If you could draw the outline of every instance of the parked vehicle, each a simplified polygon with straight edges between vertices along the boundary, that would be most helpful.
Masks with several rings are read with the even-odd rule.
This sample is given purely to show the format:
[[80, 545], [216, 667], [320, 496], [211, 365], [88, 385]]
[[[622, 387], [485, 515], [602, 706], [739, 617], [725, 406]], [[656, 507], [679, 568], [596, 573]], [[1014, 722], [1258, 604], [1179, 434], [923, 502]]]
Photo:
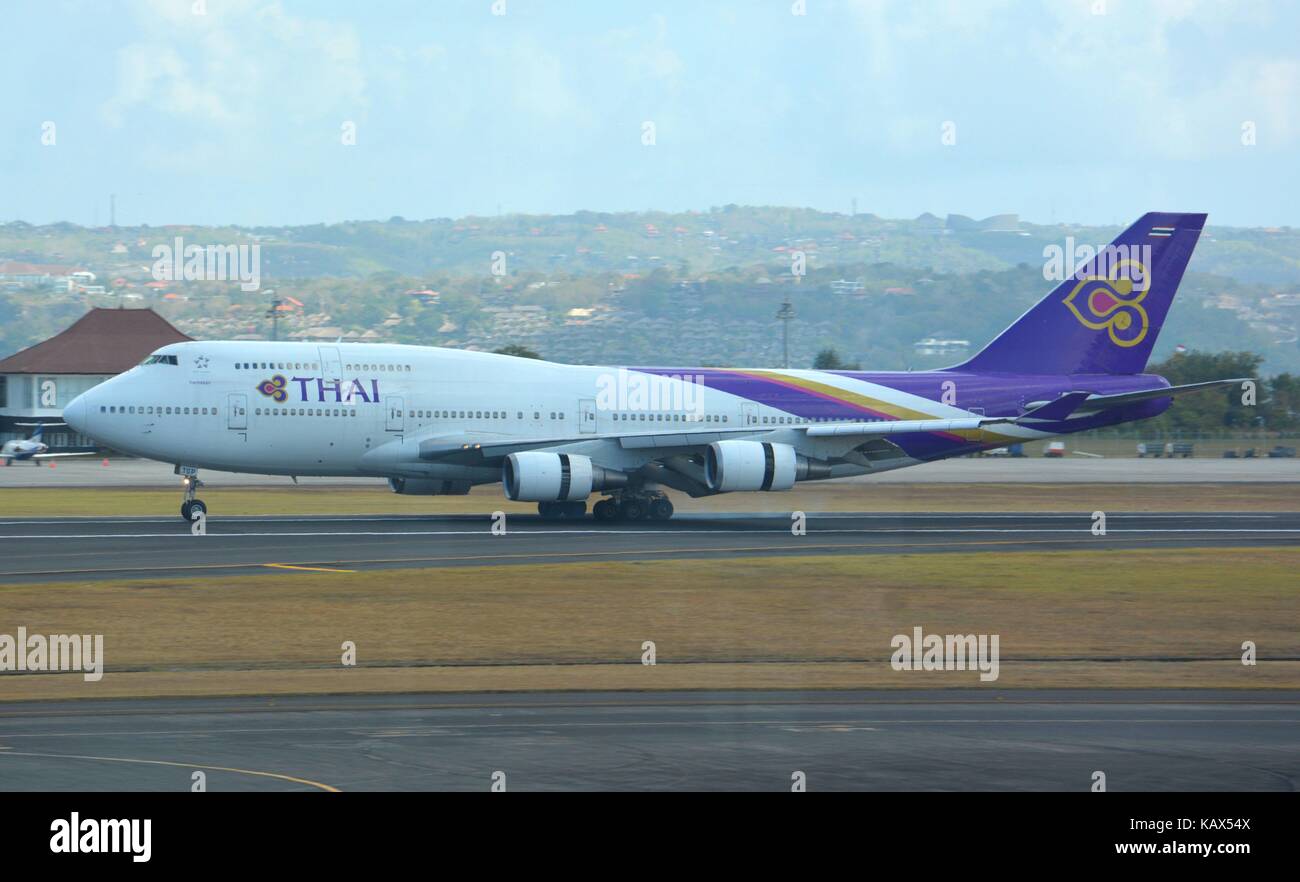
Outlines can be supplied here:
[[1296, 448], [1287, 446], [1277, 445], [1270, 449], [1266, 455], [1270, 458], [1294, 458], [1296, 455]]
[[1045, 447], [1043, 455], [1046, 457], [1059, 458], [1064, 457], [1066, 450], [1065, 442], [1061, 441], [1051, 441]]

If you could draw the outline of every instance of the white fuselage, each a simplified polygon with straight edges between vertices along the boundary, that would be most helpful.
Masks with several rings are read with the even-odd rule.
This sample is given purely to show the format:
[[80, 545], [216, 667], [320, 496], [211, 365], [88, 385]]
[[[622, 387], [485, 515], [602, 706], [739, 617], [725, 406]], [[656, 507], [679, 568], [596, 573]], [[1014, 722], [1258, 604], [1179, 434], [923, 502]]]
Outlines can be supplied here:
[[[647, 378], [642, 372], [609, 367], [575, 366], [487, 353], [393, 344], [331, 344], [220, 341], [176, 343], [158, 350], [144, 363], [88, 391], [65, 408], [64, 419], [77, 430], [110, 447], [131, 454], [195, 468], [281, 475], [420, 477], [484, 483], [501, 480], [500, 465], [431, 461], [421, 450], [513, 440], [555, 440], [554, 449], [590, 455], [606, 468], [635, 469], [656, 458], [653, 444], [626, 444], [627, 435], [746, 430], [799, 446], [801, 453], [818, 454], [794, 427], [811, 422], [775, 407], [692, 382], [690, 375]], [[946, 418], [969, 415], [961, 409], [883, 387], [821, 373], [791, 371], [788, 376], [810, 375], [888, 399], [891, 404]], [[837, 464], [835, 477], [915, 464], [915, 459], [902, 457], [865, 467]]]
[[49, 447], [42, 442], [30, 440], [12, 440], [4, 443], [0, 450], [0, 457], [21, 461], [46, 452]]

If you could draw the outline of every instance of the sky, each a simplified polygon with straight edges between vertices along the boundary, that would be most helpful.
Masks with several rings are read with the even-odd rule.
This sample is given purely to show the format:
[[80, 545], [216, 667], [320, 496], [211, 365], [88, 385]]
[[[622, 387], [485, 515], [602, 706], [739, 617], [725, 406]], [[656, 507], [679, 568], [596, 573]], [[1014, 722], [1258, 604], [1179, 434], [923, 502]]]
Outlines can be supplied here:
[[1017, 212], [1028, 222], [1121, 223], [1149, 210], [1210, 212], [1210, 223], [1247, 226], [1300, 224], [1300, 3], [1242, 0], [574, 0], [86, 0], [6, 0], [0, 78], [0, 221], [108, 223], [110, 194], [116, 194], [117, 223], [267, 225], [521, 213], [706, 209], [731, 203], [869, 212], [888, 217]]

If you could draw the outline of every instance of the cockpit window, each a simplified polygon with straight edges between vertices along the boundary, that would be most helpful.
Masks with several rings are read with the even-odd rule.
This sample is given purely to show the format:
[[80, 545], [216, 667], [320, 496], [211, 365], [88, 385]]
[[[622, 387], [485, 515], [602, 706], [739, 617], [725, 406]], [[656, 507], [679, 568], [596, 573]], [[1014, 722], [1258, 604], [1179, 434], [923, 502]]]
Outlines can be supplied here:
[[143, 361], [142, 365], [159, 364], [178, 365], [177, 355], [167, 355], [153, 354]]

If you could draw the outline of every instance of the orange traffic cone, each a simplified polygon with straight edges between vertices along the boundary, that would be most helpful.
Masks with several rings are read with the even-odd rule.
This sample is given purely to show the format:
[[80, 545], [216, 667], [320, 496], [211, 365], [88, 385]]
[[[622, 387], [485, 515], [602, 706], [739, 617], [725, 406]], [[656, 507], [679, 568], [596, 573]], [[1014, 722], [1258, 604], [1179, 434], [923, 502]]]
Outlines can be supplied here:
[[105, 457], [102, 461], [102, 466], [106, 467], [109, 466], [109, 459]]
[[49, 468], [54, 469], [52, 468], [56, 468], [56, 464], [54, 460], [49, 461]]

